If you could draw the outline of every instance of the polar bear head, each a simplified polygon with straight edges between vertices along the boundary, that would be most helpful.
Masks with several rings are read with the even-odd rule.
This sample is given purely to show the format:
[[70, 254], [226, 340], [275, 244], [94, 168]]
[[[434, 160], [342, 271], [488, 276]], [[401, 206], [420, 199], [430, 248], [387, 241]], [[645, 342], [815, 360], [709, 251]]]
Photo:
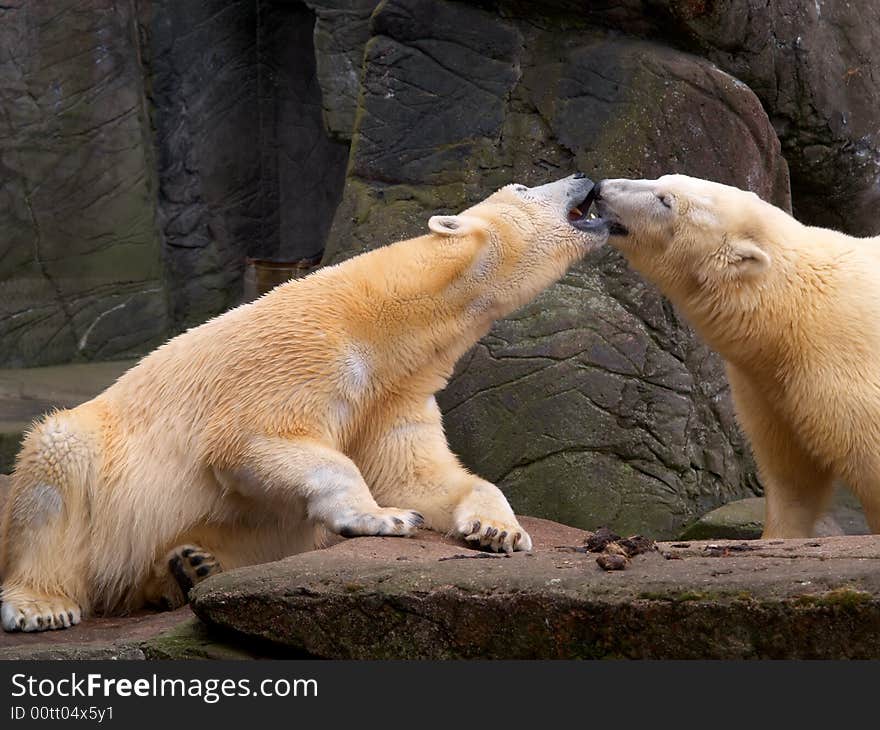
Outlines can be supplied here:
[[428, 226], [434, 238], [433, 243], [440, 251], [458, 249], [467, 251], [467, 266], [456, 282], [456, 287], [493, 318], [507, 314], [531, 299], [563, 275], [570, 265], [607, 241], [607, 224], [587, 213], [594, 183], [581, 172], [557, 181], [531, 188], [520, 184], [507, 185], [480, 203], [457, 215], [437, 215], [430, 218]]
[[674, 300], [730, 290], [744, 291], [767, 280], [779, 258], [778, 244], [795, 221], [782, 211], [763, 201], [756, 194], [726, 185], [682, 175], [667, 175], [655, 180], [608, 179], [598, 184], [594, 193], [597, 213], [609, 224], [609, 242], [623, 252], [633, 267], [658, 285]]
[[805, 227], [785, 212], [760, 199], [757, 195], [734, 187], [682, 175], [667, 175], [655, 180], [610, 179], [601, 181], [594, 189], [595, 210], [609, 226], [609, 243], [620, 250], [634, 269], [657, 286], [681, 310], [709, 344], [730, 360], [746, 355], [743, 343], [750, 342], [765, 346], [787, 314], [785, 303], [791, 300], [791, 284], [799, 280], [806, 249]]

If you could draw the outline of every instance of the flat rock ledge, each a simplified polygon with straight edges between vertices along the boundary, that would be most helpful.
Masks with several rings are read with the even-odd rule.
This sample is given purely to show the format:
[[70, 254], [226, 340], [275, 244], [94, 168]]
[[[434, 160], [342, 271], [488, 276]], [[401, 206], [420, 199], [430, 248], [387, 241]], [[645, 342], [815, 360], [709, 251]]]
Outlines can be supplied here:
[[0, 634], [0, 659], [242, 659], [266, 657], [371, 659], [532, 658], [880, 658], [880, 536], [842, 536], [786, 541], [695, 541], [658, 544], [658, 550], [634, 556], [626, 570], [607, 572], [598, 567], [596, 554], [581, 551], [588, 532], [525, 516], [521, 520], [536, 544], [533, 553], [495, 556], [424, 530], [416, 538], [362, 538], [343, 541], [327, 549], [215, 576], [195, 588], [191, 609], [118, 618], [92, 618], [69, 630], [39, 634]]
[[534, 518], [521, 518], [536, 544], [534, 552], [495, 557], [425, 531], [415, 539], [361, 538], [277, 562], [221, 574], [195, 587], [192, 608], [207, 626], [316, 657], [353, 659], [552, 658], [880, 658], [880, 536], [848, 536], [782, 541], [658, 543], [658, 551], [635, 556], [625, 571], [606, 572], [597, 565], [596, 554], [576, 551], [590, 533]]

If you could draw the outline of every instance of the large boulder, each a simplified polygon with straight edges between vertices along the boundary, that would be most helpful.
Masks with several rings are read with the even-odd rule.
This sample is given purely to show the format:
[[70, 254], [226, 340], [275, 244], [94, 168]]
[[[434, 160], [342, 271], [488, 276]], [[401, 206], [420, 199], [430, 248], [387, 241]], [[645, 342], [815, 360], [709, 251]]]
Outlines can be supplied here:
[[[765, 499], [761, 497], [753, 497], [733, 501], [709, 512], [687, 527], [680, 535], [681, 540], [734, 539], [759, 539], [763, 533], [765, 513]], [[871, 534], [858, 500], [851, 493], [841, 489], [835, 496], [833, 503], [829, 512], [821, 517], [816, 525], [814, 535], [819, 536], [856, 535]]]
[[875, 51], [880, 43], [880, 5], [872, 0], [852, 0], [841, 2], [791, 0], [728, 2], [680, 2], [676, 0], [644, 0], [642, 31], [651, 36], [663, 38], [703, 55], [748, 84], [763, 102], [778, 133], [792, 171], [794, 207], [796, 215], [811, 224], [838, 228], [854, 235], [880, 234], [880, 216], [876, 215], [880, 194], [876, 181], [880, 175], [880, 136], [876, 114], [880, 104], [880, 59]]
[[[594, 176], [652, 176], [675, 170], [740, 185], [785, 208], [789, 205], [788, 176], [777, 138], [757, 98], [747, 87], [704, 60], [651, 43], [626, 39], [597, 30], [545, 28], [450, 2], [388, 0], [376, 9], [366, 47], [360, 100], [345, 191], [328, 240], [326, 261], [334, 262], [387, 242], [423, 232], [429, 214], [465, 208], [512, 179], [531, 185], [581, 169]], [[622, 531], [646, 530], [670, 538], [699, 515], [731, 499], [755, 495], [756, 481], [733, 419], [721, 362], [695, 338], [664, 298], [628, 270], [616, 252], [598, 252], [534, 302], [495, 327], [465, 358], [441, 399], [451, 443], [470, 468], [499, 483], [518, 510], [584, 527], [607, 523]]]
[[0, 367], [117, 357], [148, 350], [159, 341], [168, 325], [159, 244], [154, 218], [154, 182], [143, 95], [143, 75], [138, 59], [132, 4], [106, 0], [83, 3], [61, 0], [51, 3], [8, 3], [0, 7], [0, 204]]
[[415, 539], [359, 538], [273, 563], [221, 573], [196, 586], [191, 595], [193, 609], [212, 632], [223, 631], [259, 646], [274, 645], [279, 653], [350, 659], [417, 659], [485, 658], [506, 659], [645, 658], [669, 659], [786, 658], [875, 658], [880, 656], [880, 540], [875, 536], [741, 543], [661, 543], [658, 550], [634, 556], [625, 571], [605, 572], [598, 566], [597, 555], [584, 549], [585, 532], [525, 516], [522, 521], [535, 540], [535, 552], [502, 556], [471, 550], [459, 543], [423, 531]]

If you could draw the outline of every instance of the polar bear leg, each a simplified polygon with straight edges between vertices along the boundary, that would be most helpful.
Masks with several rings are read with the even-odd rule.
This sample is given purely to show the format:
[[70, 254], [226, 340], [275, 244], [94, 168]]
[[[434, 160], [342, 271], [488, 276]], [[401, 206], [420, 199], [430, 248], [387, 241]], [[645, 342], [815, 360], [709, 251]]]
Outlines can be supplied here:
[[433, 397], [426, 403], [416, 404], [393, 421], [383, 436], [371, 445], [361, 460], [369, 476], [377, 501], [381, 504], [406, 502], [420, 511], [425, 517], [427, 526], [438, 531], [458, 536], [495, 551], [531, 550], [532, 539], [519, 524], [505, 496], [496, 486], [464, 469], [449, 448], [443, 430], [441, 413]]
[[2, 539], [2, 603], [0, 621], [6, 631], [39, 631], [65, 628], [78, 623], [87, 609], [90, 520], [87, 482], [92, 448], [78, 426], [63, 415], [52, 415], [26, 437], [18, 461], [7, 503]]
[[39, 484], [13, 492], [4, 534], [5, 550], [0, 620], [5, 631], [38, 631], [66, 628], [81, 622], [85, 600], [88, 550], [82, 538], [87, 532], [86, 522], [69, 518], [78, 511], [73, 505], [63, 509], [59, 495], [57, 508], [52, 504], [42, 507], [39, 503], [50, 492], [60, 492], [53, 485]]
[[249, 497], [263, 496], [275, 500], [305, 500], [308, 519], [324, 524], [331, 531], [346, 537], [370, 535], [408, 536], [423, 523], [423, 516], [414, 510], [391, 507], [382, 508], [377, 504], [357, 466], [341, 452], [311, 439], [285, 439], [274, 437], [256, 437], [249, 443], [237, 482], [244, 485]]
[[816, 459], [799, 445], [799, 440], [787, 424], [778, 417], [764, 399], [736, 369], [727, 367], [738, 418], [751, 443], [765, 490], [766, 512], [763, 539], [780, 538], [813, 537], [816, 522], [828, 508], [834, 487], [834, 474], [817, 463]]
[[867, 522], [872, 534], [880, 534], [880, 458], [872, 454], [858, 460], [860, 466], [846, 475], [846, 479], [853, 492], [860, 500]]

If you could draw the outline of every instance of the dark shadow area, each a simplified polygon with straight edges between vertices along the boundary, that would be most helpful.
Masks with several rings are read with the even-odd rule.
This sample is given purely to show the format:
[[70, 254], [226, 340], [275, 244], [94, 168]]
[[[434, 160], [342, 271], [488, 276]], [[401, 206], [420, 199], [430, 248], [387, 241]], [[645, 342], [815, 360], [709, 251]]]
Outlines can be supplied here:
[[158, 212], [173, 321], [177, 330], [197, 323], [241, 301], [243, 273], [246, 257], [297, 259], [320, 256], [342, 189], [349, 145], [331, 140], [324, 130], [313, 43], [315, 15], [303, 4], [276, 2], [223, 2], [185, 3], [157, 0], [141, 8], [143, 58], [150, 100], [158, 170]]

